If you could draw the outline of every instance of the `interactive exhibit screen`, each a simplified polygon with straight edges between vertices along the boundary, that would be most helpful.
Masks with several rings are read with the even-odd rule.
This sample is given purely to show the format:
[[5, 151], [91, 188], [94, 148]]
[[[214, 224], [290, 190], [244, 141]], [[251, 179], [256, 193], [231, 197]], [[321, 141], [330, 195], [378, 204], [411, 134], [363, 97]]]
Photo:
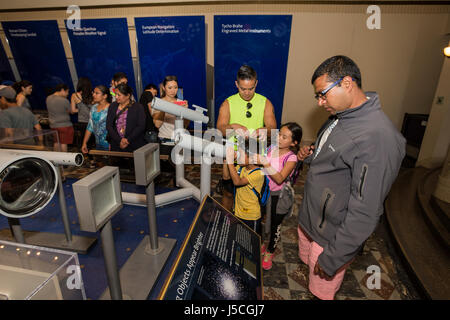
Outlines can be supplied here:
[[231, 213], [210, 197], [206, 196], [196, 215], [176, 260], [159, 295], [159, 299], [171, 300], [262, 300], [262, 275], [260, 255], [260, 236], [249, 228]]

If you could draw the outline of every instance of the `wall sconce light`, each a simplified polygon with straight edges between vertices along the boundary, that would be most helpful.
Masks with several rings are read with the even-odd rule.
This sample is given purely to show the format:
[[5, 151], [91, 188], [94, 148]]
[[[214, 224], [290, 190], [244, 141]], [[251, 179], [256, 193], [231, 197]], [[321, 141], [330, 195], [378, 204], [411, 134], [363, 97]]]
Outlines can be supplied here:
[[443, 49], [443, 52], [446, 57], [450, 57], [450, 42], [449, 40], [448, 46]]
[[446, 57], [450, 57], [450, 45], [446, 47], [443, 49], [444, 54]]

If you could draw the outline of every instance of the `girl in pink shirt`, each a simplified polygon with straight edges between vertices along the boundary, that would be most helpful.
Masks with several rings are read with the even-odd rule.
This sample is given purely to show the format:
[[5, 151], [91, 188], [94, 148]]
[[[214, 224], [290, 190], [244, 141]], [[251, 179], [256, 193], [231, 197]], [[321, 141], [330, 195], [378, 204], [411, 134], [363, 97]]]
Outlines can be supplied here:
[[270, 240], [267, 249], [263, 250], [263, 268], [268, 271], [272, 266], [273, 253], [280, 239], [281, 224], [288, 212], [277, 212], [277, 207], [279, 196], [284, 185], [287, 181], [288, 177], [294, 174], [298, 175], [298, 172], [294, 173], [297, 163], [297, 154], [302, 136], [302, 129], [297, 123], [289, 122], [281, 126], [278, 137], [278, 145], [270, 146], [266, 157], [259, 157], [259, 163], [263, 164], [266, 173], [269, 177], [269, 185], [271, 192], [271, 225]]

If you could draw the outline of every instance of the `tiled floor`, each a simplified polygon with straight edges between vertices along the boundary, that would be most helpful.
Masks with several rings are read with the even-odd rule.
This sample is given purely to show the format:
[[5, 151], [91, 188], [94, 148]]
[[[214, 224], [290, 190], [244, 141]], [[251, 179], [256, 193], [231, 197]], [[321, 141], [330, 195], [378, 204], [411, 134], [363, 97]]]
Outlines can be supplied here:
[[[383, 219], [376, 231], [367, 241], [363, 251], [355, 260], [347, 271], [342, 285], [335, 298], [339, 300], [407, 300], [420, 298], [407, 276], [405, 271], [400, 264], [391, 244], [384, 221]], [[314, 297], [308, 290], [308, 268], [298, 257], [297, 213], [295, 209], [293, 216], [283, 221], [281, 241], [275, 252], [272, 270], [263, 271], [263, 279], [265, 299], [274, 300], [309, 300]], [[373, 266], [378, 267], [381, 272], [379, 289], [368, 289], [367, 281], [372, 285], [374, 277], [369, 277], [373, 274], [366, 271]], [[198, 185], [200, 176], [199, 167], [186, 166], [186, 178], [194, 184]], [[297, 204], [301, 203], [306, 170], [304, 170], [295, 185]], [[214, 190], [222, 171], [220, 166], [214, 166], [212, 173], [212, 190]], [[216, 193], [213, 197], [220, 200], [221, 196]], [[268, 238], [263, 240], [268, 243]]]
[[[391, 241], [387, 229], [385, 221], [383, 219], [374, 233], [367, 241], [364, 249], [350, 266], [345, 275], [343, 283], [335, 298], [339, 300], [408, 300], [421, 298], [415, 289], [402, 266]], [[281, 240], [275, 252], [272, 269], [263, 273], [264, 295], [265, 299], [274, 300], [309, 300], [315, 297], [308, 291], [308, 267], [301, 262], [298, 256], [297, 235], [297, 211], [294, 215], [283, 222]], [[185, 178], [198, 187], [200, 183], [200, 165], [186, 165], [185, 172]], [[302, 201], [302, 194], [306, 170], [304, 170], [295, 186], [297, 205]], [[211, 190], [214, 190], [222, 172], [221, 166], [213, 164], [211, 176]], [[381, 273], [379, 289], [369, 289], [371, 283], [375, 283], [369, 268], [379, 269]], [[173, 179], [161, 176], [157, 183], [163, 186], [173, 187]], [[80, 177], [86, 174], [89, 169], [81, 168], [71, 172], [70, 177]], [[221, 198], [220, 194], [212, 194], [220, 203]]]

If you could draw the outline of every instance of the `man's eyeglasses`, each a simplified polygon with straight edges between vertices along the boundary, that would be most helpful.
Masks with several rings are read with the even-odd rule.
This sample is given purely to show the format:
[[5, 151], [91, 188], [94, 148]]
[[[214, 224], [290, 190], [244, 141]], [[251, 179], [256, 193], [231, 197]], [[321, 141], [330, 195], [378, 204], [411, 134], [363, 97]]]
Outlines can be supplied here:
[[326, 99], [326, 95], [331, 89], [337, 85], [342, 81], [343, 77], [338, 80], [325, 89], [315, 94], [315, 99], [317, 100], [322, 99]]
[[253, 105], [249, 102], [248, 104], [247, 102], [247, 108], [246, 117], [249, 118], [252, 116], [252, 113], [249, 111], [250, 107], [251, 109]]

